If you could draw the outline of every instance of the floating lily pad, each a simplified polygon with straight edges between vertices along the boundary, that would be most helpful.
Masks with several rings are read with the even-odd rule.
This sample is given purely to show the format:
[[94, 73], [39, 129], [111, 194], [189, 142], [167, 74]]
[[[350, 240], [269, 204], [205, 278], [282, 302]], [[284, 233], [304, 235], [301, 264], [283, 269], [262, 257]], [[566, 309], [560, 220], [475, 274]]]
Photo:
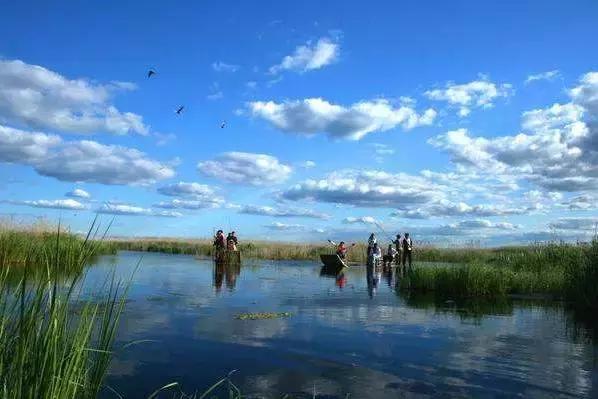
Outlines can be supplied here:
[[243, 320], [256, 320], [273, 319], [291, 317], [291, 312], [259, 312], [257, 313], [242, 313], [235, 316], [236, 319]]

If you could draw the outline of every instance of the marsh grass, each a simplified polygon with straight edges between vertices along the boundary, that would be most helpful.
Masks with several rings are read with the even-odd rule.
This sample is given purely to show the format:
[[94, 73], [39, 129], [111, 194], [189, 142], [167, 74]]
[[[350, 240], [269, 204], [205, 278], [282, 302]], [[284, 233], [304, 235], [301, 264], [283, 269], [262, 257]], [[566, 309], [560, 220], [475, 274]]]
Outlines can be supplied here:
[[6, 231], [0, 232], [0, 324], [0, 398], [95, 398], [100, 391], [112, 356], [112, 347], [120, 315], [125, 303], [126, 289], [112, 278], [103, 288], [100, 300], [81, 299], [81, 293], [77, 289], [83, 268], [99, 246], [92, 240], [94, 225], [85, 239], [62, 233], [59, 227], [55, 234]]
[[484, 261], [476, 260], [463, 265], [434, 267], [416, 266], [400, 283], [401, 290], [421, 293], [432, 292], [438, 299], [447, 299], [481, 297], [503, 297], [509, 295], [527, 295], [544, 294], [553, 298], [565, 299], [574, 306], [591, 309], [598, 308], [598, 239], [588, 244], [573, 244], [557, 243], [521, 248], [507, 248]]

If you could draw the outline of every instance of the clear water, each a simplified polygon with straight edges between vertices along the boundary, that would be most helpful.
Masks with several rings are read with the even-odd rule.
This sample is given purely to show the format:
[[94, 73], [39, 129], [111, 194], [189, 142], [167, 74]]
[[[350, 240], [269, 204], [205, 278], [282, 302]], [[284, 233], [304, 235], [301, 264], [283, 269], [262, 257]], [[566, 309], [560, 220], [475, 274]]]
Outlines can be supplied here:
[[[572, 328], [571, 316], [559, 306], [517, 302], [479, 305], [463, 308], [450, 302], [436, 306], [428, 301], [402, 297], [394, 289], [395, 278], [381, 277], [377, 287], [367, 286], [365, 268], [353, 267], [345, 275], [345, 281], [320, 275], [320, 265], [310, 262], [245, 261], [238, 272], [216, 273], [212, 262], [187, 256], [122, 252], [115, 256], [104, 257], [90, 269], [85, 282], [87, 290], [99, 287], [114, 268], [118, 277], [128, 279], [142, 255], [141, 264], [134, 277], [118, 335], [117, 352], [107, 383], [126, 398], [146, 397], [156, 389], [171, 382], [179, 382], [185, 392], [203, 391], [232, 370], [238, 370], [231, 379], [248, 395], [279, 398], [284, 392], [296, 397], [331, 397], [414, 398], [487, 397], [562, 398], [598, 397], [598, 346], [590, 340], [581, 338], [584, 334], [583, 327]], [[239, 320], [234, 317], [243, 312], [290, 312], [292, 317], [267, 320]], [[123, 345], [134, 340], [150, 340], [122, 349]], [[115, 397], [107, 390], [104, 397]]]

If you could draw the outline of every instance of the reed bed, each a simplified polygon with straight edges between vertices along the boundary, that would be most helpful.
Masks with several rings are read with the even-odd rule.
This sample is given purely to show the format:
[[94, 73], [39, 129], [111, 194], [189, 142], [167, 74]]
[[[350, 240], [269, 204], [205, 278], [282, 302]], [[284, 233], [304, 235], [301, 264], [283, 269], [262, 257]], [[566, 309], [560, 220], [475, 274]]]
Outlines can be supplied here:
[[77, 290], [83, 268], [102, 246], [90, 239], [93, 226], [87, 238], [81, 238], [58, 230], [51, 234], [46, 232], [0, 231], [0, 353], [0, 399], [19, 398], [95, 398], [104, 387], [103, 383], [112, 355], [113, 341], [126, 294], [121, 284], [111, 280], [107, 282], [98, 299], [83, 298]]
[[551, 297], [567, 300], [576, 307], [589, 308], [598, 308], [598, 239], [588, 243], [569, 244], [555, 243], [522, 248], [506, 248], [483, 260], [475, 260], [467, 264], [433, 267], [417, 266], [401, 281], [400, 288], [405, 291], [425, 293], [433, 293], [438, 299], [448, 299], [482, 297], [503, 297], [509, 295], [526, 295], [545, 294]]

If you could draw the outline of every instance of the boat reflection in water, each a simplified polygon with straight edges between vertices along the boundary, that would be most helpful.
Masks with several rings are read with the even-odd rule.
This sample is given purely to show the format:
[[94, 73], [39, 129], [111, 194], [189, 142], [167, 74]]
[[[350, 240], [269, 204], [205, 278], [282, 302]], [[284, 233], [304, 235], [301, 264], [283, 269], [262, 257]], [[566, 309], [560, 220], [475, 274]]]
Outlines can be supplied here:
[[320, 270], [320, 277], [326, 277], [335, 278], [335, 282], [336, 286], [342, 289], [346, 286], [347, 282], [347, 278], [344, 272], [345, 267], [334, 267], [323, 265]]
[[236, 287], [237, 277], [240, 275], [241, 267], [240, 263], [214, 262], [213, 271], [213, 285], [216, 291], [216, 292], [220, 292], [222, 288], [223, 282], [225, 282], [226, 288], [232, 291]]

